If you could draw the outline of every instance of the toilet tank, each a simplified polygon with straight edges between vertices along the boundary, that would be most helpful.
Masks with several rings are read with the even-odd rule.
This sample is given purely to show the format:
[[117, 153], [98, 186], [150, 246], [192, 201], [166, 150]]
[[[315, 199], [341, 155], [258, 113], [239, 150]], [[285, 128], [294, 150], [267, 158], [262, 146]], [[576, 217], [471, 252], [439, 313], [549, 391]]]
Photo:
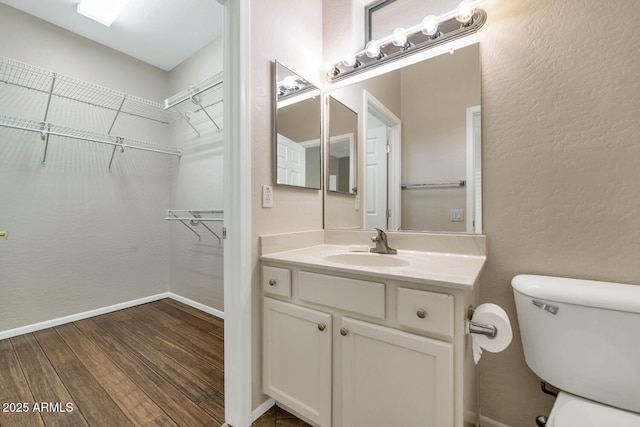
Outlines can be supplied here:
[[527, 364], [541, 379], [567, 392], [623, 409], [640, 412], [640, 286], [623, 284], [534, 275], [518, 275], [512, 279], [520, 332]]

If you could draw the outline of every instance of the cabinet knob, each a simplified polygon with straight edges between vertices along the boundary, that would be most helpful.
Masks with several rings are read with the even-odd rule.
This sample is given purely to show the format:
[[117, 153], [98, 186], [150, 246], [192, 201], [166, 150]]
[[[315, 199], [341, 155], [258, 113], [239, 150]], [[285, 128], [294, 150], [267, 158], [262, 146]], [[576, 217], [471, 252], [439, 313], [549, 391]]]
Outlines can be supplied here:
[[418, 318], [423, 319], [426, 317], [426, 310], [422, 309], [419, 309], [416, 314]]
[[326, 328], [326, 324], [324, 323], [319, 323], [318, 326], [319, 331], [324, 331]]
[[269, 283], [270, 286], [275, 286], [277, 283], [278, 282], [274, 279], [270, 279], [268, 283]]
[[342, 336], [346, 336], [348, 333], [349, 332], [348, 329], [344, 328], [342, 328], [340, 329], [340, 333]]

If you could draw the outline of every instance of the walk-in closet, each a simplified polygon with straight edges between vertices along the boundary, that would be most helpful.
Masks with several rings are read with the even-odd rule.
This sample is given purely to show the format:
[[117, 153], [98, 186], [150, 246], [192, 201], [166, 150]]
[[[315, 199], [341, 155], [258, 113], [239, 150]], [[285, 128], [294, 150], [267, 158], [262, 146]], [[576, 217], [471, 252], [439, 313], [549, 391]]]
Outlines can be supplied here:
[[[222, 318], [223, 314], [223, 134], [223, 8], [217, 1], [134, 1], [109, 28], [75, 12], [77, 3], [59, 0], [49, 2], [8, 0], [0, 3], [0, 232], [0, 340], [167, 297]], [[121, 38], [108, 47], [112, 32]]]

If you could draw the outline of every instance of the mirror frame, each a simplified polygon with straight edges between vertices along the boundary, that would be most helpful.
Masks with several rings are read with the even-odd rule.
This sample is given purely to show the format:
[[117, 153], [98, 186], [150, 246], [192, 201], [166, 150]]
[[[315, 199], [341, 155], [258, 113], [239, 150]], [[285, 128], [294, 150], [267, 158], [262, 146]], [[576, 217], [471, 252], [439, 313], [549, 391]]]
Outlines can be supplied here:
[[[274, 185], [313, 190], [322, 190], [323, 174], [324, 163], [323, 158], [324, 149], [323, 144], [323, 125], [324, 127], [322, 101], [323, 95], [322, 90], [278, 60], [274, 60], [272, 68], [272, 107], [273, 109], [272, 120], [273, 158], [272, 162], [273, 170], [273, 181]], [[319, 149], [318, 170], [318, 185], [316, 186], [290, 184], [279, 182], [278, 177], [278, 107], [280, 91], [278, 85], [278, 67], [283, 67], [301, 80], [305, 86], [289, 94], [285, 98], [305, 95], [309, 93], [309, 97], [318, 99], [319, 112], [318, 123], [318, 145]], [[310, 94], [317, 92], [314, 96]]]

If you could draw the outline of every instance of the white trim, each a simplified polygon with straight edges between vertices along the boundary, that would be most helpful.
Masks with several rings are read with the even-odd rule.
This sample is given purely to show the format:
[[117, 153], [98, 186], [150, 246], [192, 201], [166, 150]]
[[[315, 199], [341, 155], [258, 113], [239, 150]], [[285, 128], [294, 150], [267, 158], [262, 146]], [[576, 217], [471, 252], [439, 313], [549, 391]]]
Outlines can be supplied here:
[[481, 416], [480, 419], [480, 425], [483, 427], [510, 427], [509, 425], [502, 423], [499, 422], [485, 416]]
[[481, 168], [481, 165], [475, 163], [476, 154], [481, 148], [481, 141], [476, 141], [475, 134], [474, 117], [481, 113], [481, 105], [466, 108], [466, 232], [482, 234], [482, 196], [477, 200], [475, 196], [478, 191], [481, 195], [482, 188], [476, 188], [476, 176], [475, 172], [477, 168]]
[[269, 398], [255, 409], [252, 412], [252, 423], [256, 421], [259, 417], [265, 414], [268, 410], [272, 408], [275, 404], [276, 403], [274, 399]]
[[167, 296], [170, 298], [189, 306], [190, 306], [208, 314], [212, 315], [221, 319], [225, 319], [225, 313], [219, 310], [208, 306], [198, 302], [176, 294], [169, 292]]
[[252, 278], [251, 173], [251, 17], [250, 9], [251, 0], [217, 0], [225, 6], [223, 74], [225, 101], [223, 114], [225, 126], [224, 133], [224, 170], [223, 175], [224, 201], [224, 223], [226, 231], [224, 266], [225, 356], [225, 422], [236, 427], [247, 427], [251, 425], [252, 403], [252, 332], [251, 325], [252, 311], [251, 282]]
[[89, 318], [144, 304], [167, 298], [170, 298], [220, 318], [224, 319], [224, 313], [220, 311], [205, 305], [183, 297], [170, 292], [163, 293], [141, 298], [74, 314], [53, 319], [0, 332], [0, 340], [62, 325]]

